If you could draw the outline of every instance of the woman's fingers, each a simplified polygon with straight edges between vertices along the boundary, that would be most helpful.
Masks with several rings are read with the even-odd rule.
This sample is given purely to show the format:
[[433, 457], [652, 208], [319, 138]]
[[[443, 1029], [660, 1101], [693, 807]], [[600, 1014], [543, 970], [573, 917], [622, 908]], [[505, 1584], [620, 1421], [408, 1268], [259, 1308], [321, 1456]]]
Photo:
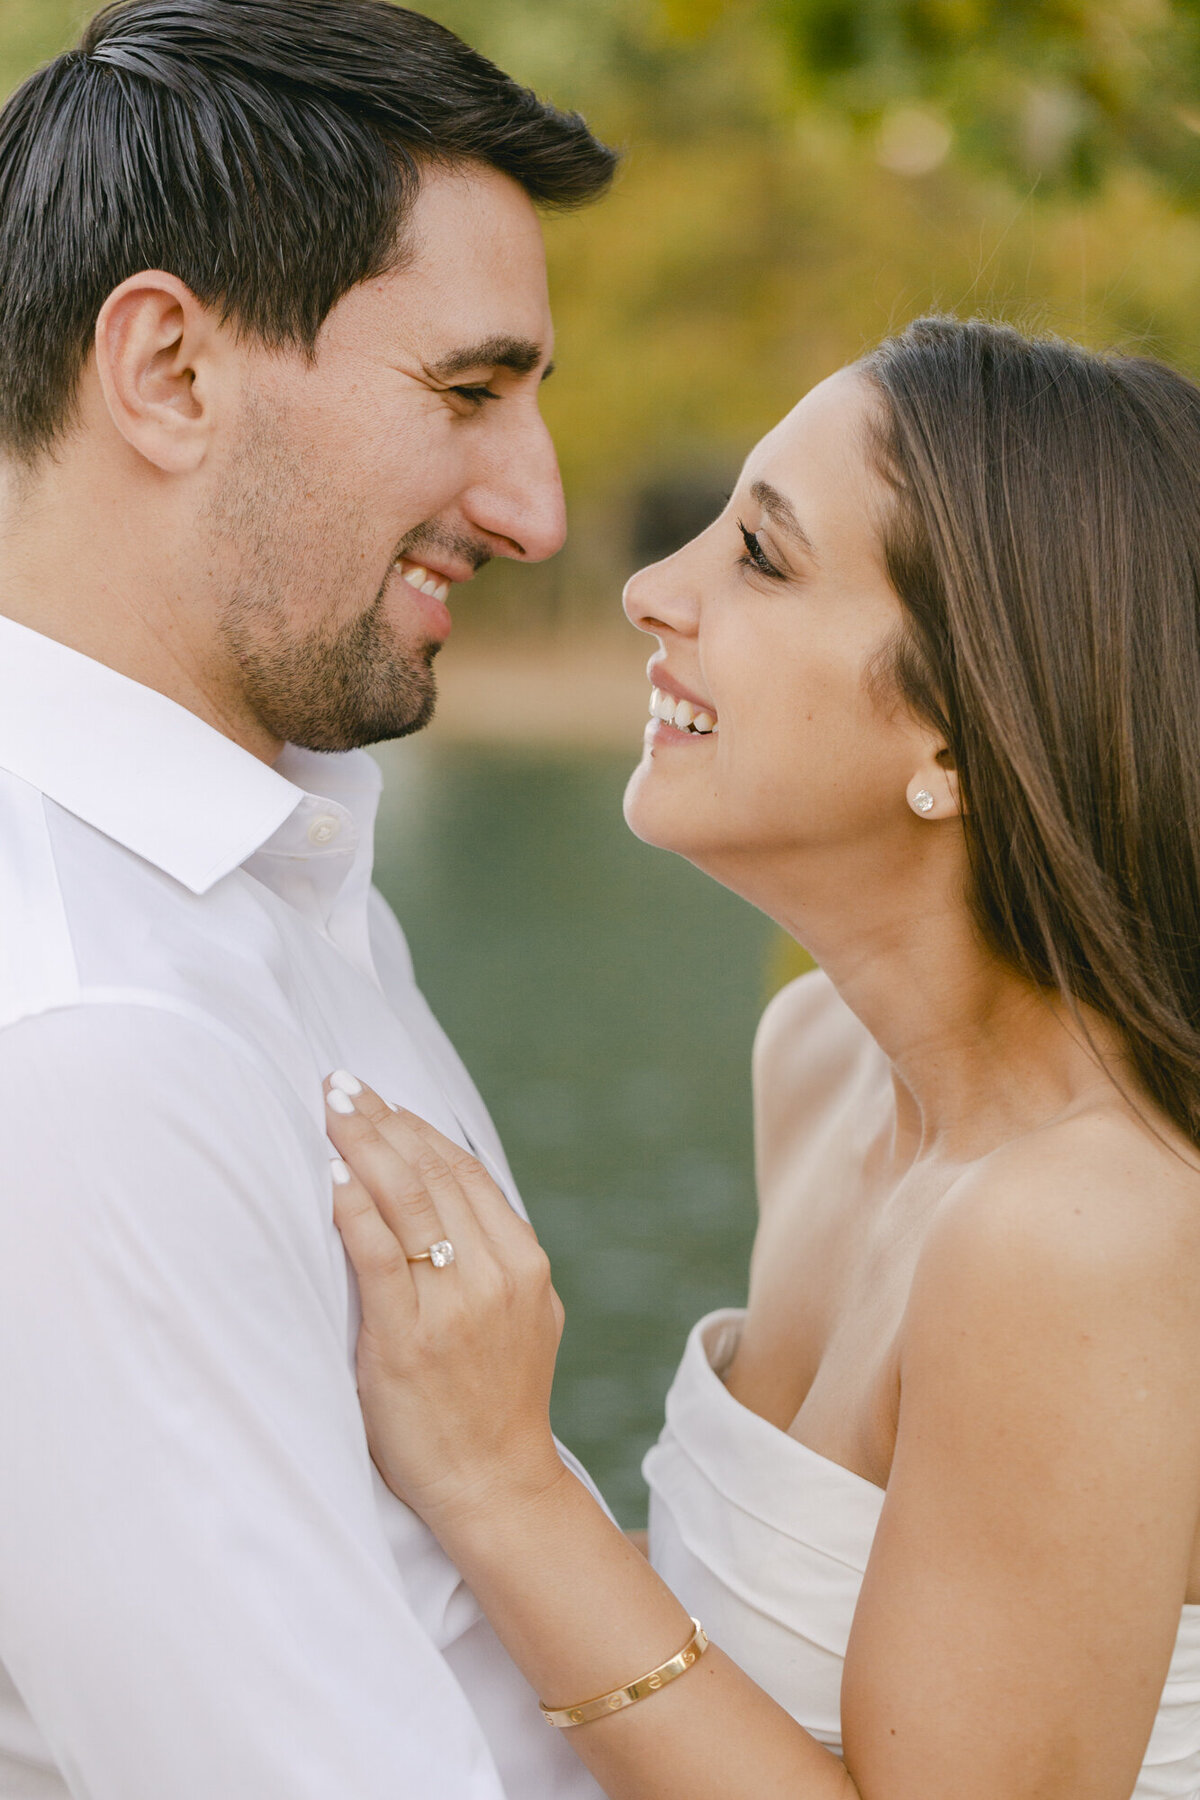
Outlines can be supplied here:
[[[546, 1287], [557, 1333], [561, 1335], [563, 1320], [562, 1304], [552, 1287], [549, 1261], [532, 1226], [513, 1209], [507, 1198], [478, 1160], [442, 1135], [426, 1121], [402, 1109], [395, 1115], [397, 1132], [406, 1131], [423, 1168], [442, 1162], [453, 1178], [456, 1197], [476, 1236], [472, 1259], [500, 1277], [502, 1282], [514, 1282], [535, 1291]], [[463, 1226], [463, 1242], [468, 1242]]]
[[[356, 1079], [339, 1072], [327, 1085], [327, 1132], [342, 1159], [334, 1167], [335, 1214], [363, 1291], [363, 1324], [358, 1347], [359, 1392], [373, 1457], [391, 1487], [431, 1521], [493, 1495], [500, 1470], [510, 1476], [525, 1454], [533, 1456], [540, 1472], [548, 1455], [559, 1466], [549, 1431], [547, 1407], [562, 1319], [545, 1258], [532, 1231], [514, 1212], [477, 1160], [413, 1115], [394, 1111]], [[410, 1261], [445, 1238], [455, 1247], [455, 1267], [445, 1271]]]
[[[450, 1234], [428, 1182], [384, 1131], [393, 1118], [390, 1108], [367, 1087], [340, 1073], [326, 1084], [327, 1135], [359, 1184], [368, 1192], [380, 1216], [406, 1257], [420, 1256]], [[357, 1091], [347, 1091], [352, 1080]], [[444, 1187], [439, 1197], [445, 1201]]]
[[394, 1116], [431, 1159], [440, 1159], [451, 1173], [457, 1185], [468, 1201], [474, 1216], [488, 1237], [499, 1242], [537, 1238], [532, 1228], [513, 1208], [503, 1192], [478, 1160], [417, 1115], [400, 1108]]
[[448, 1242], [472, 1287], [497, 1275], [503, 1284], [514, 1281], [549, 1282], [545, 1258], [532, 1227], [513, 1210], [505, 1196], [477, 1159], [412, 1112], [391, 1108], [356, 1078], [339, 1071], [328, 1083], [329, 1137], [373, 1199], [379, 1213], [410, 1260]]
[[442, 1151], [441, 1144], [450, 1145], [450, 1140], [430, 1141], [416, 1128], [421, 1122], [412, 1114], [400, 1108], [390, 1112], [380, 1129], [395, 1153], [403, 1160], [414, 1178], [424, 1185], [443, 1221], [446, 1236], [458, 1245], [485, 1251], [487, 1242], [472, 1204], [464, 1192], [459, 1173], [476, 1165], [466, 1152], [450, 1146], [457, 1154], [454, 1162]]
[[337, 1157], [332, 1163], [334, 1220], [357, 1278], [365, 1312], [382, 1306], [402, 1324], [415, 1317], [417, 1300], [412, 1272], [401, 1244], [379, 1210], [371, 1194], [344, 1161]]

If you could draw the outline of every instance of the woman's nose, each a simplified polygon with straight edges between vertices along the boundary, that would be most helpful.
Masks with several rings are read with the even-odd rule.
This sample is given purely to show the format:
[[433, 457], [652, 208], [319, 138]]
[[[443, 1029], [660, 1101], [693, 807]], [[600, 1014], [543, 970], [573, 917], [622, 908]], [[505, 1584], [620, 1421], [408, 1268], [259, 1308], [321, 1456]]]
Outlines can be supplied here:
[[696, 604], [690, 593], [683, 565], [685, 551], [680, 552], [638, 571], [627, 581], [623, 595], [623, 607], [632, 624], [640, 630], [659, 637], [669, 633], [687, 635], [696, 629]]

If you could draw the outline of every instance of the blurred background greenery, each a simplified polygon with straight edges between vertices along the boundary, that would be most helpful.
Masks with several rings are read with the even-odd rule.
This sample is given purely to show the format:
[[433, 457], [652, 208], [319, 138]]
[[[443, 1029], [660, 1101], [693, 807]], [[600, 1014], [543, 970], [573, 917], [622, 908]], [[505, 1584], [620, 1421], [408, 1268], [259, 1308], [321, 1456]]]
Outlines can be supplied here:
[[[627, 1523], [643, 1511], [637, 1469], [688, 1321], [706, 1307], [740, 1298], [753, 1215], [747, 1062], [754, 1017], [769, 989], [798, 964], [763, 921], [682, 865], [627, 838], [618, 804], [645, 712], [644, 654], [618, 613], [619, 585], [637, 563], [665, 554], [708, 520], [749, 445], [815, 380], [925, 309], [975, 310], [1200, 366], [1200, 0], [430, 0], [426, 9], [560, 105], [576, 107], [627, 155], [615, 195], [604, 206], [548, 223], [561, 367], [545, 398], [562, 457], [573, 521], [569, 548], [544, 569], [490, 568], [464, 599], [444, 665], [441, 719], [423, 739], [381, 753], [390, 775], [379, 875], [408, 928], [424, 983], [492, 1103], [528, 1201], [554, 1255], [570, 1317], [556, 1404], [562, 1429], [589, 1459]], [[71, 40], [87, 10], [75, 0], [0, 0], [0, 80], [6, 89]]]
[[[613, 200], [550, 225], [561, 372], [546, 393], [573, 505], [572, 545], [543, 571], [491, 570], [479, 605], [463, 608], [462, 636], [601, 631], [615, 619], [613, 597], [629, 567], [701, 519], [754, 438], [811, 383], [897, 325], [930, 306], [1001, 313], [1097, 342], [1142, 346], [1193, 366], [1200, 292], [1200, 0], [430, 0], [427, 9], [547, 97], [580, 110], [627, 155]], [[77, 0], [0, 0], [0, 79], [6, 87], [71, 40], [88, 8]]]

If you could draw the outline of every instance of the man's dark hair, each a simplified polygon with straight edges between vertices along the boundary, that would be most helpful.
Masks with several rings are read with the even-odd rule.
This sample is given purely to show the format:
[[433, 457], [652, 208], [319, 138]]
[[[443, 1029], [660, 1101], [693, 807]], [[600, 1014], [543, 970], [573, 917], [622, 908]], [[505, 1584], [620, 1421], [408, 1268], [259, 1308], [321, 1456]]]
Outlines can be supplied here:
[[566, 208], [599, 196], [612, 179], [616, 159], [579, 118], [545, 104], [436, 22], [383, 0], [117, 0], [93, 17], [78, 46], [33, 74], [0, 112], [0, 448], [31, 462], [68, 428], [99, 311], [111, 290], [143, 268], [165, 268], [236, 326], [270, 345], [312, 348], [330, 310], [350, 288], [396, 264], [422, 165], [480, 162], [510, 175], [540, 204]]

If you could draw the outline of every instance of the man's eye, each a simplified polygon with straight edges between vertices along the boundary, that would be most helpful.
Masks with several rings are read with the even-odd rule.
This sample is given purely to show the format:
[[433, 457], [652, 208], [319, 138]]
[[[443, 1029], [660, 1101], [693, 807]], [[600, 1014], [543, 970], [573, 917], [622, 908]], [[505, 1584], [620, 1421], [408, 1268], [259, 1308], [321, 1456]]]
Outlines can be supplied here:
[[769, 559], [764, 552], [757, 534], [750, 530], [739, 519], [738, 527], [746, 547], [746, 554], [738, 559], [743, 566], [752, 567], [764, 575], [775, 578], [782, 578], [782, 573]]
[[502, 397], [486, 385], [466, 386], [453, 386], [450, 391], [474, 406], [482, 406], [487, 400], [497, 400]]

